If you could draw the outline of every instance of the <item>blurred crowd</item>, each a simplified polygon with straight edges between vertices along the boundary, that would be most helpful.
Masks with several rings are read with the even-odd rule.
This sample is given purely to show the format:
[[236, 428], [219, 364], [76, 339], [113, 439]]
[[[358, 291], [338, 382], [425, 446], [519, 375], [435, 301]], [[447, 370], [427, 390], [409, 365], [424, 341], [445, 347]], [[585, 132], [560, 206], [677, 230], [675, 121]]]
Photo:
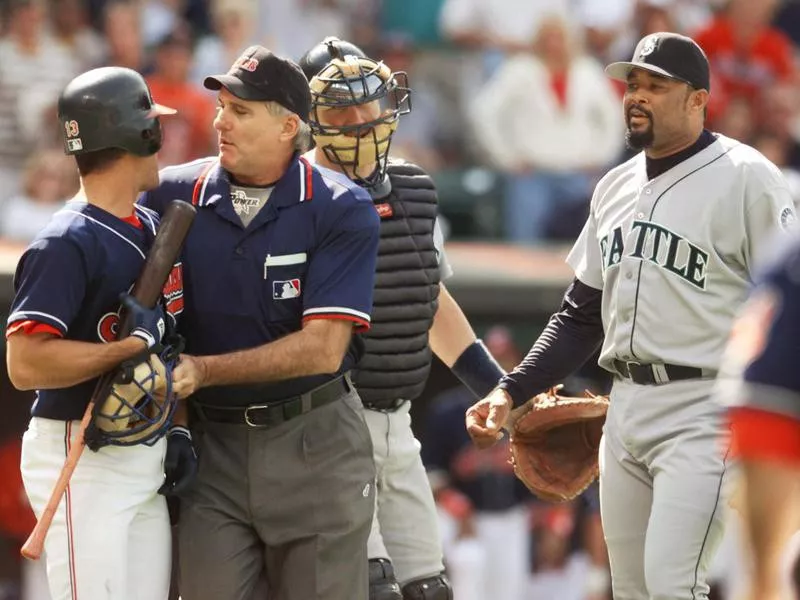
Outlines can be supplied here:
[[419, 163], [437, 178], [444, 217], [453, 216], [453, 237], [498, 239], [521, 244], [572, 240], [580, 227], [595, 182], [608, 168], [627, 158], [622, 132], [621, 88], [607, 79], [602, 69], [609, 61], [629, 59], [639, 37], [665, 29], [695, 36], [710, 57], [713, 73], [709, 128], [754, 145], [783, 169], [800, 200], [800, 126], [796, 61], [800, 30], [800, 2], [792, 0], [2, 0], [0, 19], [0, 237], [25, 243], [57, 207], [76, 190], [77, 176], [69, 161], [61, 156], [55, 109], [58, 92], [73, 75], [97, 65], [123, 65], [144, 72], [158, 101], [179, 108], [179, 117], [166, 121], [166, 143], [158, 158], [164, 166], [215, 153], [214, 96], [200, 85], [205, 74], [224, 72], [243, 48], [257, 42], [294, 59], [328, 34], [353, 41], [397, 70], [407, 71], [413, 90], [412, 113], [405, 118], [393, 140], [393, 153]]
[[[411, 114], [403, 118], [392, 144], [392, 154], [413, 160], [431, 172], [440, 190], [442, 214], [450, 218], [452, 238], [493, 238], [523, 245], [573, 240], [582, 225], [594, 184], [607, 169], [626, 159], [620, 87], [604, 77], [603, 66], [613, 60], [628, 60], [641, 36], [656, 31], [678, 31], [693, 36], [705, 50], [713, 68], [708, 128], [753, 145], [783, 170], [800, 204], [800, 80], [796, 66], [800, 41], [800, 0], [0, 0], [0, 239], [25, 244], [76, 189], [79, 181], [72, 161], [63, 154], [55, 111], [59, 90], [78, 73], [100, 65], [123, 65], [144, 73], [157, 101], [179, 109], [179, 115], [164, 121], [165, 143], [158, 160], [165, 166], [216, 153], [214, 95], [201, 84], [205, 75], [225, 72], [244, 47], [256, 42], [294, 60], [328, 34], [353, 41], [397, 71], [407, 71], [413, 92]], [[511, 473], [506, 446], [480, 455], [471, 448], [463, 424], [463, 412], [472, 399], [458, 387], [436, 399], [421, 426], [424, 455], [438, 496], [448, 564], [459, 600], [546, 598], [601, 600], [606, 579], [595, 488], [574, 504], [553, 506], [534, 502]], [[505, 330], [495, 329], [487, 338], [498, 359], [513, 367], [522, 356]], [[18, 496], [0, 497], [0, 511], [12, 511], [4, 535], [14, 537], [28, 530], [13, 512]], [[486, 554], [497, 558], [491, 581], [502, 571], [506, 592], [486, 584], [489, 575], [474, 568]], [[732, 587], [737, 564], [734, 550], [722, 553], [719, 585]]]
[[166, 143], [159, 157], [164, 166], [214, 153], [214, 97], [200, 85], [205, 74], [224, 72], [243, 48], [256, 42], [295, 59], [327, 34], [351, 40], [399, 71], [407, 71], [413, 88], [412, 113], [405, 118], [393, 141], [393, 153], [413, 160], [431, 172], [440, 184], [442, 212], [458, 214], [471, 199], [493, 206], [467, 206], [472, 219], [451, 229], [454, 237], [487, 237], [522, 244], [574, 239], [583, 219], [594, 183], [610, 167], [627, 158], [623, 142], [619, 86], [606, 79], [602, 67], [611, 60], [629, 59], [637, 40], [649, 32], [671, 30], [695, 36], [710, 58], [713, 72], [709, 128], [754, 145], [784, 170], [800, 200], [800, 125], [796, 60], [800, 28], [800, 2], [789, 0], [3, 0], [0, 45], [0, 237], [24, 243], [77, 186], [77, 174], [61, 153], [54, 108], [59, 90], [74, 74], [99, 65], [122, 65], [144, 72], [158, 101], [179, 108], [179, 117], [166, 122]]

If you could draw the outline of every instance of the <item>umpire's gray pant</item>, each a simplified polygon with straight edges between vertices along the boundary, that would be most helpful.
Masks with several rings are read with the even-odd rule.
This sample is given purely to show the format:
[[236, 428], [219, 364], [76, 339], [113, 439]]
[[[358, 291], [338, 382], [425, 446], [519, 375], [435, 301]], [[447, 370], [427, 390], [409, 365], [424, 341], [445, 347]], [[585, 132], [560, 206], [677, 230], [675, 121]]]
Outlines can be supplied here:
[[193, 488], [182, 501], [179, 528], [180, 591], [183, 600], [263, 600], [268, 596], [270, 600], [366, 600], [368, 595], [367, 540], [373, 513], [375, 472], [370, 438], [359, 397], [353, 389], [341, 399], [270, 429], [206, 422], [201, 423], [196, 438], [199, 457], [199, 475]]

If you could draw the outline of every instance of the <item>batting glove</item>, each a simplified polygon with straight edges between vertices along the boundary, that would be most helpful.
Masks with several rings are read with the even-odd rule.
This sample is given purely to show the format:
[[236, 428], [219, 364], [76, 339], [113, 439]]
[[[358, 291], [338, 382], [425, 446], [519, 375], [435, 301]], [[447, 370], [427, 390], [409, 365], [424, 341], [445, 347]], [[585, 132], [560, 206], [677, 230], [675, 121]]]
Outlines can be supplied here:
[[120, 297], [120, 301], [130, 317], [132, 322], [131, 332], [130, 335], [142, 339], [146, 344], [148, 348], [152, 348], [161, 342], [165, 332], [165, 314], [162, 306], [159, 302], [154, 308], [150, 309], [143, 306], [130, 294], [124, 293]]
[[167, 449], [164, 464], [165, 480], [157, 493], [167, 496], [178, 495], [189, 489], [197, 474], [198, 468], [198, 460], [190, 431], [185, 427], [176, 425], [171, 427], [167, 435]]

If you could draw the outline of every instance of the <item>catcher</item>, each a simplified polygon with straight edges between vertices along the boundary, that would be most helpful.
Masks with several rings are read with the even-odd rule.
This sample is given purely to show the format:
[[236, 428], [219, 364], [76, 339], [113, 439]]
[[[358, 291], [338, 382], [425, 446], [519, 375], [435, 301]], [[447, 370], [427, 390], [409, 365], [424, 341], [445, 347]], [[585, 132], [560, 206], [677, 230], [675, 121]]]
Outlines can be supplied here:
[[[48, 582], [53, 599], [106, 600], [110, 598], [141, 598], [167, 600], [171, 550], [166, 498], [156, 493], [164, 482], [165, 439], [172, 412], [170, 369], [172, 356], [158, 350], [165, 331], [165, 310], [145, 308], [127, 293], [141, 272], [156, 233], [159, 217], [152, 211], [134, 204], [138, 193], [159, 184], [156, 154], [162, 142], [159, 116], [175, 112], [155, 104], [143, 79], [136, 71], [111, 66], [86, 72], [69, 83], [59, 98], [58, 109], [67, 153], [74, 156], [81, 178], [81, 191], [61, 209], [23, 254], [14, 277], [15, 294], [6, 332], [8, 371], [12, 383], [20, 390], [37, 390], [32, 416], [22, 443], [21, 470], [27, 496], [38, 518], [42, 513], [72, 444], [79, 443], [77, 432], [99, 376], [127, 362], [106, 400], [97, 402], [85, 440], [93, 452], [83, 452], [45, 540]], [[182, 286], [179, 272], [174, 270], [168, 285], [167, 314], [179, 313]], [[132, 321], [131, 335], [117, 341], [121, 292], [123, 307]]]

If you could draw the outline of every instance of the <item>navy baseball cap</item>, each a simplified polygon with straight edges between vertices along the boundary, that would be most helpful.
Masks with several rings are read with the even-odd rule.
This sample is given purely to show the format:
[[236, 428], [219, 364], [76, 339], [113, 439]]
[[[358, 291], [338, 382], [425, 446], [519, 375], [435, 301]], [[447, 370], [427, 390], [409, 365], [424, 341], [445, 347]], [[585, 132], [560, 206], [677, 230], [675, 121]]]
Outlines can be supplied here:
[[673, 79], [685, 82], [695, 89], [704, 89], [710, 91], [710, 69], [707, 57], [698, 44], [689, 37], [674, 33], [658, 32], [644, 37], [637, 45], [631, 62], [616, 62], [607, 66], [605, 70], [610, 77], [625, 82], [632, 68], [640, 68]]
[[311, 109], [311, 94], [307, 78], [297, 64], [287, 59], [278, 56], [262, 46], [251, 46], [242, 53], [226, 74], [206, 77], [203, 86], [211, 90], [217, 91], [224, 87], [235, 96], [243, 100], [254, 101], [274, 101], [296, 114], [306, 123]]

